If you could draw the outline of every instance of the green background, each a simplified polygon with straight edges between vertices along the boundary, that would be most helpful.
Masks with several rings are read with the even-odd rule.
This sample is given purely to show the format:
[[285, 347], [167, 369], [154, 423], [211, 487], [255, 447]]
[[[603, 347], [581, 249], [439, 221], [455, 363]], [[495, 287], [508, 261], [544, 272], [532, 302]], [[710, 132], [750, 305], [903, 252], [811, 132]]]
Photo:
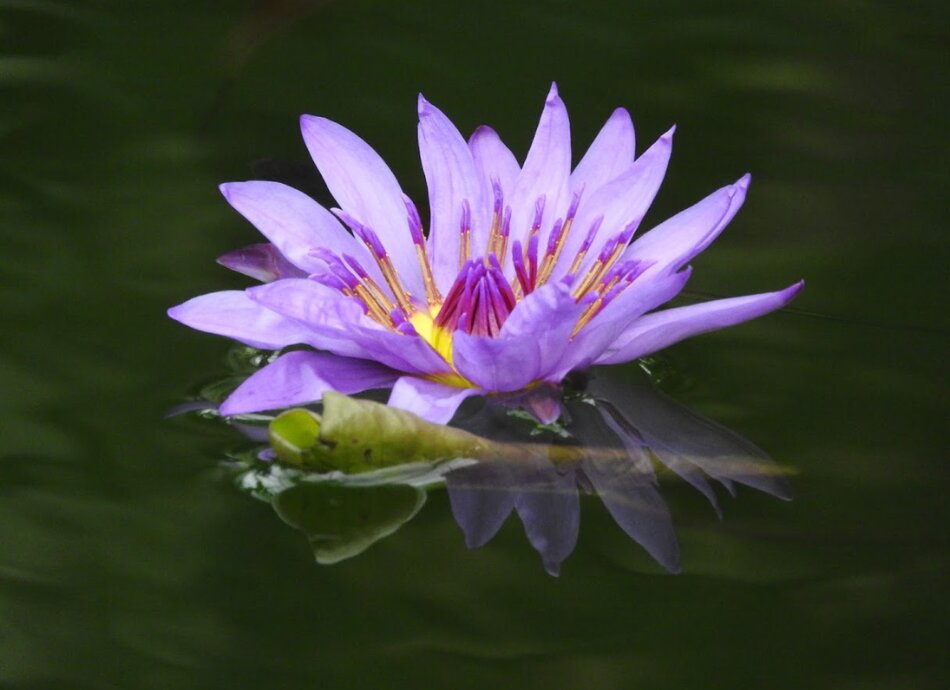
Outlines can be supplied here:
[[[790, 2], [528, 1], [101, 1], [0, 1], [0, 314], [0, 688], [24, 688], [811, 688], [840, 690], [945, 687], [948, 602], [946, 407], [947, 314], [946, 13], [941, 3], [823, 0]], [[580, 544], [558, 580], [547, 576], [514, 519], [485, 549], [468, 552], [440, 491], [403, 530], [357, 558], [332, 567], [316, 566], [304, 537], [283, 525], [267, 506], [240, 493], [215, 468], [226, 452], [242, 444], [228, 429], [162, 415], [198, 385], [223, 373], [227, 342], [171, 323], [164, 310], [192, 295], [247, 283], [212, 263], [215, 257], [258, 236], [220, 199], [216, 184], [291, 165], [301, 186], [328, 203], [298, 134], [299, 113], [326, 115], [360, 133], [382, 153], [412, 197], [426, 199], [415, 136], [415, 97], [421, 90], [465, 131], [489, 122], [522, 157], [553, 78], [572, 113], [575, 159], [618, 104], [632, 110], [641, 151], [674, 122], [679, 126], [670, 171], [645, 228], [751, 169], [754, 181], [745, 208], [722, 237], [696, 261], [691, 290], [718, 296], [766, 291], [806, 278], [807, 287], [789, 311], [671, 348], [677, 398], [745, 435], [797, 470], [792, 504], [743, 490], [719, 523], [697, 493], [678, 485], [665, 487], [682, 541], [684, 574], [667, 576], [615, 526], [597, 501], [584, 501]]]

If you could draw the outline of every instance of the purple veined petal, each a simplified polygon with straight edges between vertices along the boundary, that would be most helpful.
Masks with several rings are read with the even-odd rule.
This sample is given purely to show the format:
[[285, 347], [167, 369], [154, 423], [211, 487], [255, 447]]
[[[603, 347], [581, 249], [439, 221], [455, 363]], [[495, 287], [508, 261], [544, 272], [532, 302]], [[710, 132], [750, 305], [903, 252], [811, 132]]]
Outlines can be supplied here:
[[645, 260], [655, 262], [647, 271], [654, 272], [671, 268], [675, 270], [689, 261], [710, 245], [736, 214], [743, 204], [751, 177], [747, 173], [734, 184], [721, 188], [647, 232], [633, 242], [624, 254], [622, 260]]
[[655, 197], [664, 178], [672, 151], [672, 141], [675, 126], [665, 133], [624, 172], [598, 189], [586, 189], [571, 231], [566, 239], [561, 258], [552, 275], [554, 280], [565, 274], [584, 240], [588, 229], [599, 217], [604, 216], [599, 230], [593, 238], [580, 272], [584, 272], [600, 253], [606, 243], [630, 224], [638, 224], [647, 212]]
[[453, 470], [444, 477], [454, 519], [463, 532], [467, 549], [480, 548], [494, 537], [513, 510], [518, 489], [510, 463], [502, 461], [486, 461]]
[[483, 191], [470, 148], [452, 122], [438, 108], [427, 102], [420, 94], [418, 136], [421, 159], [429, 192], [430, 210], [429, 255], [436, 283], [443, 295], [451, 287], [459, 268], [460, 217], [463, 201], [468, 201], [471, 214], [471, 238], [472, 256], [484, 254], [490, 223], [490, 201], [483, 197]]
[[480, 393], [478, 389], [449, 386], [438, 382], [411, 376], [404, 376], [396, 381], [387, 404], [413, 413], [433, 423], [446, 424], [451, 420], [461, 403], [467, 398]]
[[278, 349], [294, 344], [310, 342], [308, 329], [298, 322], [287, 318], [251, 300], [244, 291], [222, 291], [195, 297], [168, 310], [169, 317], [194, 329], [227, 337], [260, 349]]
[[336, 123], [321, 117], [303, 115], [300, 120], [305, 143], [329, 190], [342, 209], [361, 223], [371, 228], [381, 239], [406, 289], [414, 295], [425, 295], [421, 273], [408, 224], [403, 193], [393, 173], [376, 151], [351, 131]]
[[571, 194], [582, 190], [593, 192], [625, 171], [633, 164], [635, 157], [635, 138], [634, 127], [629, 112], [623, 108], [617, 108], [608, 119], [570, 176], [569, 183]]
[[555, 372], [554, 378], [561, 378], [574, 369], [585, 369], [601, 358], [623, 332], [631, 328], [643, 314], [670, 300], [678, 294], [689, 280], [692, 269], [688, 268], [678, 272], [640, 277], [611, 302], [605, 308], [577, 333]]
[[789, 303], [805, 285], [803, 280], [780, 291], [711, 301], [652, 313], [639, 319], [617, 337], [616, 342], [595, 361], [599, 364], [608, 364], [624, 362], [650, 354], [689, 337], [710, 331], [738, 324], [758, 317], [780, 308]]
[[540, 555], [546, 571], [553, 576], [559, 576], [561, 563], [572, 553], [576, 545], [579, 532], [580, 508], [575, 471], [563, 471], [552, 463], [540, 458], [531, 465], [532, 472], [523, 479], [523, 490], [515, 497], [515, 508], [522, 522], [528, 540]]
[[476, 170], [482, 185], [483, 199], [492, 199], [493, 182], [497, 182], [501, 189], [505, 200], [509, 199], [522, 169], [514, 155], [502, 141], [497, 133], [491, 128], [487, 126], [478, 127], [470, 138], [468, 144], [471, 149]]
[[333, 215], [308, 196], [299, 191], [281, 183], [270, 181], [246, 181], [221, 184], [219, 188], [228, 203], [270, 240], [281, 254], [297, 267], [309, 273], [315, 272], [323, 268], [323, 264], [310, 253], [317, 247], [327, 247], [339, 252], [345, 251], [369, 259], [369, 254], [340, 224]]
[[272, 243], [259, 243], [228, 252], [217, 259], [217, 263], [236, 272], [266, 283], [283, 278], [301, 278], [306, 277], [307, 273], [295, 266], [286, 259]]
[[342, 356], [376, 360], [394, 369], [408, 373], [431, 374], [450, 372], [449, 365], [424, 340], [415, 335], [406, 335], [387, 330], [365, 315], [356, 301], [312, 280], [287, 279], [250, 289], [246, 292], [252, 300], [305, 326], [309, 334], [306, 342], [317, 348]]
[[372, 361], [341, 357], [325, 352], [295, 351], [283, 355], [248, 378], [220, 405], [219, 412], [226, 416], [277, 409], [316, 402], [328, 391], [335, 391], [346, 394], [358, 393], [366, 390], [389, 387], [398, 379], [400, 373]]
[[486, 390], [502, 392], [516, 391], [535, 381], [544, 379], [558, 366], [570, 344], [570, 336], [575, 323], [586, 306], [577, 303], [566, 286], [559, 284], [547, 284], [529, 295], [519, 303], [504, 324], [498, 338], [480, 337], [457, 331], [453, 338], [453, 360], [460, 374]]
[[[521, 171], [514, 186], [509, 203], [512, 208], [511, 227], [511, 241], [518, 240], [525, 244], [535, 213], [535, 203], [539, 197], [544, 196], [545, 201], [540, 238], [540, 246], [545, 248], [552, 225], [556, 218], [561, 217], [569, 201], [568, 186], [571, 164], [570, 126], [566, 108], [558, 93], [556, 85], [552, 83], [535, 135]], [[510, 257], [505, 269], [511, 269]]]
[[332, 288], [309, 279], [285, 279], [264, 285], [250, 288], [246, 292], [251, 300], [266, 307], [270, 310], [300, 322], [306, 327], [315, 328], [323, 326], [344, 330], [361, 325], [368, 325], [371, 320], [365, 314], [361, 306], [353, 299]]

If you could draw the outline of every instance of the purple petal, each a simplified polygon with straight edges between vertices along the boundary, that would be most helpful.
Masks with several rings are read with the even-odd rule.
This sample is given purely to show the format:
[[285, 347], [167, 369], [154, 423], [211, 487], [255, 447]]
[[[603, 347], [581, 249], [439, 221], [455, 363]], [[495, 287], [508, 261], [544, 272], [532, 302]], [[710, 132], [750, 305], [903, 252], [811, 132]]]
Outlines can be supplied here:
[[483, 198], [482, 185], [476, 170], [472, 154], [466, 142], [451, 121], [438, 108], [427, 102], [420, 94], [418, 135], [421, 158], [429, 193], [431, 220], [429, 239], [430, 258], [436, 283], [443, 294], [450, 288], [459, 268], [459, 232], [463, 201], [467, 201], [471, 210], [472, 255], [480, 255], [485, 251], [490, 220], [490, 202]]
[[598, 365], [625, 362], [655, 352], [686, 338], [706, 332], [734, 325], [758, 317], [785, 306], [797, 295], [804, 285], [803, 280], [781, 291], [718, 300], [660, 311], [643, 317], [634, 323], [624, 332], [617, 337], [616, 343], [597, 360]]
[[742, 206], [751, 177], [747, 174], [734, 184], [717, 190], [699, 202], [665, 221], [633, 242], [621, 260], [644, 260], [654, 262], [647, 272], [654, 272], [670, 268], [676, 270], [704, 250], [722, 231]]
[[221, 184], [219, 189], [229, 203], [275, 245], [279, 252], [295, 265], [307, 272], [315, 272], [323, 268], [323, 263], [310, 254], [312, 250], [319, 247], [327, 247], [336, 251], [357, 252], [357, 256], [363, 257], [365, 251], [329, 212], [308, 196], [284, 184], [270, 181], [248, 181]]
[[635, 139], [633, 123], [627, 110], [619, 107], [610, 116], [570, 176], [570, 189], [572, 193], [582, 190], [589, 195], [628, 169], [634, 163]]
[[443, 384], [433, 381], [410, 376], [404, 376], [396, 381], [388, 402], [390, 406], [406, 410], [432, 422], [442, 424], [449, 422], [462, 402], [468, 397], [481, 393], [477, 388], [460, 388]]
[[352, 132], [338, 124], [324, 118], [305, 115], [301, 117], [301, 127], [306, 146], [332, 194], [343, 210], [374, 231], [381, 239], [395, 266], [404, 285], [413, 295], [425, 295], [420, 271], [407, 220], [403, 193], [394, 175], [379, 155], [364, 141]]
[[219, 257], [217, 263], [230, 269], [263, 282], [272, 282], [278, 279], [292, 277], [299, 278], [306, 277], [307, 273], [296, 267], [285, 258], [272, 243], [260, 243], [234, 250]]
[[250, 298], [271, 310], [303, 323], [310, 333], [307, 343], [317, 348], [343, 356], [376, 360], [394, 369], [411, 373], [444, 373], [450, 371], [447, 363], [423, 340], [415, 335], [406, 335], [385, 329], [365, 315], [356, 301], [312, 280], [287, 279], [247, 290]]
[[572, 339], [569, 350], [563, 358], [554, 378], [561, 378], [573, 369], [585, 369], [600, 358], [617, 341], [618, 337], [633, 326], [642, 315], [676, 296], [686, 284], [691, 274], [691, 269], [687, 268], [677, 273], [652, 276], [642, 276], [611, 302]]
[[199, 296], [167, 310], [170, 317], [194, 329], [231, 338], [256, 348], [267, 349], [278, 349], [294, 344], [309, 342], [309, 330], [299, 323], [274, 312], [251, 300], [244, 291], [222, 291]]
[[547, 284], [529, 295], [518, 304], [502, 328], [497, 338], [473, 336], [457, 330], [453, 338], [453, 360], [460, 374], [487, 390], [505, 392], [516, 391], [533, 382], [544, 379], [558, 367], [570, 344], [570, 336], [575, 323], [585, 307], [576, 303], [568, 288], [560, 284]]
[[400, 374], [387, 367], [371, 361], [341, 357], [328, 353], [304, 351], [293, 351], [285, 354], [247, 379], [221, 404], [219, 411], [226, 416], [277, 409], [320, 401], [325, 391], [335, 391], [346, 394], [351, 394], [392, 385]]
[[604, 217], [599, 230], [593, 239], [581, 269], [582, 273], [595, 259], [608, 241], [629, 225], [637, 225], [643, 218], [653, 201], [665, 175], [672, 149], [672, 139], [675, 128], [671, 128], [621, 174], [596, 190], [590, 190], [580, 204], [572, 231], [565, 241], [562, 257], [552, 276], [557, 278], [565, 274], [584, 240], [588, 229], [599, 217]]
[[540, 246], [546, 246], [552, 223], [567, 206], [568, 198], [568, 181], [571, 167], [570, 128], [566, 107], [558, 95], [556, 85], [551, 86], [539, 124], [524, 164], [511, 195], [510, 204], [512, 208], [511, 229], [511, 239], [525, 242], [535, 214], [535, 203], [542, 194], [546, 200], [543, 213]]
[[486, 126], [480, 126], [471, 136], [468, 143], [472, 153], [477, 173], [481, 179], [483, 199], [491, 199], [493, 183], [497, 182], [501, 189], [505, 199], [509, 199], [521, 170], [517, 160], [512, 152], [508, 149], [494, 130]]

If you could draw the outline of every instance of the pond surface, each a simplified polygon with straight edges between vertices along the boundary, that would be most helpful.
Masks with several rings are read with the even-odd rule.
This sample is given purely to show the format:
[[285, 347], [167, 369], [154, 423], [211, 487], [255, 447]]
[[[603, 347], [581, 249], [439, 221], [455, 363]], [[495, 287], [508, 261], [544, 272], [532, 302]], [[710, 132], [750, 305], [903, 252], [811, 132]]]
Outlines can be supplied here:
[[[945, 688], [948, 597], [946, 409], [947, 281], [944, 42], [947, 13], [939, 3], [825, 2], [702, 3], [365, 1], [73, 2], [25, 0], [1, 3], [0, 205], [5, 249], [0, 257], [3, 310], [0, 473], [0, 688], [848, 688]], [[722, 522], [702, 496], [681, 482], [663, 482], [680, 543], [682, 574], [671, 576], [620, 530], [599, 500], [582, 498], [580, 540], [557, 578], [548, 576], [515, 518], [485, 547], [468, 551], [443, 490], [435, 490], [412, 521], [359, 556], [331, 566], [317, 565], [306, 539], [233, 484], [219, 461], [249, 444], [225, 426], [187, 417], [165, 420], [167, 410], [226, 372], [227, 341], [188, 330], [166, 318], [165, 309], [195, 294], [248, 284], [212, 260], [258, 237], [218, 196], [217, 183], [290, 172], [301, 188], [328, 202], [299, 137], [297, 115], [312, 112], [344, 123], [377, 147], [412, 197], [426, 198], [416, 150], [415, 96], [421, 90], [465, 131], [489, 122], [523, 155], [552, 78], [569, 106], [577, 156], [615, 106], [628, 106], [638, 127], [638, 152], [675, 122], [679, 126], [671, 167], [645, 228], [751, 169], [754, 179], [746, 205], [725, 234], [694, 263], [691, 299], [773, 290], [805, 277], [808, 286], [787, 311], [678, 345], [665, 352], [662, 386], [671, 397], [747, 437], [791, 471], [792, 503], [741, 488], [735, 500], [721, 491]]]

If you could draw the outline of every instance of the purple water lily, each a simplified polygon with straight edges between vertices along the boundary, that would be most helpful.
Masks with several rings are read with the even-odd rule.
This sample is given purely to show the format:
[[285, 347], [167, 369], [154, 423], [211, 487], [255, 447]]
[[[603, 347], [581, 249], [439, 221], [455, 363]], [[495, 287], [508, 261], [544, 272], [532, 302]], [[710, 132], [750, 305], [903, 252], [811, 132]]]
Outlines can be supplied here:
[[339, 124], [313, 115], [300, 118], [304, 141], [339, 208], [328, 211], [303, 193], [277, 182], [253, 181], [223, 184], [224, 197], [270, 241], [222, 256], [220, 263], [266, 283], [243, 291], [224, 291], [200, 296], [169, 310], [170, 317], [199, 330], [224, 335], [265, 350], [303, 344], [315, 349], [290, 351], [250, 377], [220, 407], [222, 414], [233, 415], [319, 401], [326, 390], [348, 393], [392, 387], [389, 403], [436, 422], [448, 422], [464, 399], [477, 394], [508, 398], [548, 423], [559, 416], [556, 387], [569, 371], [636, 359], [693, 335], [743, 322], [784, 306], [801, 290], [802, 282], [775, 292], [652, 311], [682, 291], [691, 272], [687, 263], [714, 240], [742, 206], [750, 176], [720, 189], [631, 242], [663, 179], [671, 151], [673, 128], [635, 158], [633, 125], [626, 109], [616, 109], [572, 171], [568, 115], [553, 84], [523, 166], [490, 127], [479, 127], [467, 142], [443, 112], [419, 97], [419, 146], [429, 193], [430, 224], [426, 235], [418, 211], [383, 160], [367, 143]]

